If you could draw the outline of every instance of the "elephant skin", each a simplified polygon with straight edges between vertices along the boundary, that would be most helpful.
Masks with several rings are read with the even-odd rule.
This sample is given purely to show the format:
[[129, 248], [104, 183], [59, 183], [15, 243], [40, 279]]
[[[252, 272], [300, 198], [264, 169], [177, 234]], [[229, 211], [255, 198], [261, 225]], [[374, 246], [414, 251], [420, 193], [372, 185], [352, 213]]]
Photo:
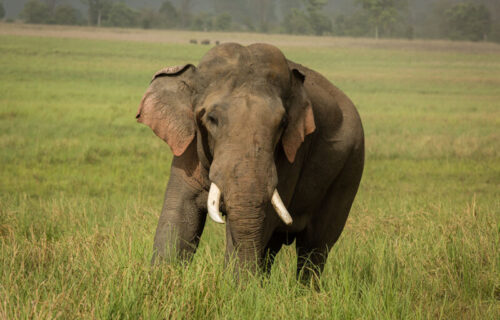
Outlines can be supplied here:
[[[284, 244], [289, 245], [295, 240], [298, 259], [297, 276], [306, 283], [313, 275], [320, 276], [329, 252], [341, 234], [359, 186], [364, 166], [364, 134], [359, 114], [349, 98], [319, 73], [286, 59], [280, 50], [273, 46], [265, 44], [241, 45], [233, 43], [225, 43], [213, 48], [205, 54], [197, 67], [191, 64], [166, 68], [156, 73], [142, 100], [136, 117], [138, 121], [147, 125], [170, 146], [174, 155], [163, 207], [154, 239], [153, 264], [161, 261], [190, 260], [198, 245], [207, 218], [207, 197], [211, 183], [217, 185], [222, 193], [221, 210], [226, 217], [226, 262], [234, 258], [237, 271], [269, 271], [275, 256]], [[288, 226], [278, 217], [270, 201], [276, 188], [294, 221]]]

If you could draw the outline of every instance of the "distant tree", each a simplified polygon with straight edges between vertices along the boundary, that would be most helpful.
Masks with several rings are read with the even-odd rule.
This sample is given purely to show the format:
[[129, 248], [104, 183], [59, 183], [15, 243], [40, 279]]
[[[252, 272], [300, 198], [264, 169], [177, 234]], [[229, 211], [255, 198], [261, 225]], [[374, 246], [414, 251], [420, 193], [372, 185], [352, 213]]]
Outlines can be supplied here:
[[195, 30], [204, 31], [209, 31], [214, 29], [214, 19], [212, 15], [204, 12], [200, 13], [192, 19], [191, 25], [191, 29]]
[[477, 41], [486, 39], [491, 27], [491, 15], [487, 7], [481, 4], [480, 5], [472, 3], [459, 3], [454, 5], [449, 9], [445, 11], [445, 18], [447, 33], [451, 39]]
[[243, 20], [243, 18], [251, 16], [251, 20], [252, 19], [256, 21], [260, 18], [252, 14], [254, 14], [253, 10], [249, 10], [256, 8], [260, 0], [253, 0], [251, 4], [252, 8], [249, 7], [250, 0], [208, 0], [210, 1], [205, 0], [204, 2], [209, 2], [216, 16], [225, 13], [229, 13], [232, 17], [232, 19], [239, 20]]
[[332, 32], [332, 22], [327, 16], [322, 13], [324, 8], [328, 1], [326, 0], [306, 0], [306, 7], [307, 9], [309, 22], [316, 35], [321, 35], [327, 32]]
[[333, 29], [335, 34], [341, 36], [351, 36], [355, 37], [368, 36], [370, 33], [371, 27], [367, 16], [365, 12], [358, 10], [351, 15], [347, 15], [341, 14], [336, 17]]
[[21, 13], [21, 17], [23, 18], [26, 23], [37, 23], [39, 24], [48, 22], [50, 18], [50, 12], [48, 6], [44, 3], [38, 0], [29, 0], [25, 5]]
[[244, 30], [248, 31], [252, 31], [252, 32], [256, 30], [253, 19], [250, 17], [245, 17], [242, 21], [242, 26]]
[[155, 10], [148, 8], [141, 8], [138, 14], [138, 25], [143, 28], [145, 29], [158, 28], [163, 28], [165, 25], [164, 20], [165, 20], [159, 12]]
[[165, 27], [170, 28], [177, 26], [179, 23], [179, 14], [176, 8], [171, 2], [172, 1], [164, 1], [160, 7], [159, 12], [161, 14]]
[[3, 2], [0, 1], [0, 19], [3, 19], [5, 16], [5, 8], [4, 10]]
[[231, 28], [234, 30], [257, 31], [265, 32], [269, 31], [271, 28], [280, 25], [276, 16], [276, 5], [279, 0], [211, 0], [202, 2], [210, 2], [211, 6], [215, 12], [216, 16], [227, 12], [232, 18]]
[[191, 19], [192, 0], [183, 0], [181, 1], [180, 14], [180, 23], [182, 28], [186, 28], [190, 25]]
[[59, 1], [60, 0], [43, 0], [43, 1], [47, 6], [49, 10], [51, 16], [53, 16], [55, 12], [55, 10]]
[[111, 0], [80, 0], [88, 6], [88, 25], [96, 25], [100, 28], [102, 21], [107, 19], [109, 12], [111, 8], [112, 4]]
[[289, 14], [294, 8], [297, 9], [301, 8], [302, 2], [302, 0], [280, 0], [279, 2], [279, 6], [283, 15], [285, 16]]
[[231, 27], [232, 20], [231, 16], [227, 13], [222, 13], [215, 18], [215, 28], [216, 30], [225, 31], [229, 30]]
[[290, 8], [283, 21], [283, 26], [286, 33], [301, 34], [312, 34], [321, 35], [328, 32], [332, 32], [332, 22], [329, 17], [324, 14], [323, 10], [328, 0], [303, 0], [305, 11], [297, 7], [288, 7]]
[[400, 11], [406, 4], [406, 0], [356, 0], [362, 7], [367, 13], [374, 28], [375, 34], [375, 38], [379, 38], [380, 33], [381, 31], [389, 33], [391, 29], [396, 22]]
[[80, 16], [78, 10], [67, 4], [57, 6], [54, 10], [54, 13], [52, 19], [53, 23], [63, 25], [75, 25], [79, 24]]
[[119, 27], [132, 27], [136, 26], [139, 17], [138, 12], [132, 9], [122, 2], [118, 2], [113, 4], [112, 4], [106, 24], [110, 26]]
[[311, 25], [308, 17], [306, 13], [296, 8], [292, 8], [289, 13], [285, 17], [283, 22], [283, 26], [286, 33], [295, 34], [313, 34], [313, 29]]
[[258, 17], [259, 27], [260, 31], [263, 32], [268, 32], [269, 30], [270, 21], [271, 19], [275, 19], [274, 8], [274, 1], [272, 0], [258, 0], [256, 1], [252, 1], [252, 2], [256, 8], [256, 13]]
[[152, 10], [147, 8], [140, 11], [139, 24], [143, 29], [150, 29], [154, 27], [154, 22], [153, 24], [154, 16], [157, 14]]

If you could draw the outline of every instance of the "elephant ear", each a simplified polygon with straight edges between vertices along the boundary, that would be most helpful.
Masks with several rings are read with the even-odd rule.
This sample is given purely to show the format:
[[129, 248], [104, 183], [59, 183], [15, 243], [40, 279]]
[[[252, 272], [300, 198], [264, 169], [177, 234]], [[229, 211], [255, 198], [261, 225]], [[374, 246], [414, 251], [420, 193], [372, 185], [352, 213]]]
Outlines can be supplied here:
[[288, 115], [288, 124], [282, 136], [282, 143], [285, 154], [290, 163], [293, 163], [297, 152], [304, 140], [305, 136], [315, 131], [316, 127], [311, 103], [305, 91], [304, 84], [305, 77], [298, 69], [291, 69], [292, 79], [291, 93], [289, 98], [287, 111]]
[[148, 125], [154, 132], [159, 137], [167, 143], [175, 156], [181, 156], [195, 137], [195, 127], [194, 116], [192, 106], [192, 97], [194, 90], [193, 85], [194, 75], [196, 68], [190, 64], [185, 65], [165, 68], [159, 71], [155, 74], [149, 87], [142, 99], [136, 117], [137, 121]]

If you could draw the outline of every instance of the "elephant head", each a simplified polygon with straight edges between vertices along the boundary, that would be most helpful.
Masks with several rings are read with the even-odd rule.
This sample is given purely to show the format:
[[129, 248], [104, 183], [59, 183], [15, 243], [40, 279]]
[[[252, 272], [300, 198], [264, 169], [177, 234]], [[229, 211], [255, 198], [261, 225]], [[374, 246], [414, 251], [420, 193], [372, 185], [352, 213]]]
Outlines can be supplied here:
[[188, 65], [166, 68], [156, 73], [150, 86], [143, 98], [137, 116], [138, 121], [150, 126], [156, 134], [168, 144], [176, 157], [182, 155], [192, 143], [196, 146], [198, 160], [206, 175], [203, 180], [208, 181], [210, 186], [207, 208], [210, 217], [216, 222], [223, 223], [219, 210], [219, 201], [222, 194], [228, 226], [227, 231], [233, 246], [228, 246], [227, 251], [237, 250], [236, 256], [239, 263], [250, 267], [259, 265], [265, 244], [263, 237], [265, 215], [272, 204], [285, 224], [292, 224], [292, 218], [281, 201], [277, 191], [278, 177], [276, 165], [277, 153], [284, 155], [290, 163], [294, 162], [297, 152], [306, 136], [315, 130], [312, 107], [303, 86], [304, 76], [298, 70], [291, 68], [280, 50], [270, 45], [256, 44], [245, 47], [237, 44], [223, 44], [212, 49], [204, 56], [198, 66]]

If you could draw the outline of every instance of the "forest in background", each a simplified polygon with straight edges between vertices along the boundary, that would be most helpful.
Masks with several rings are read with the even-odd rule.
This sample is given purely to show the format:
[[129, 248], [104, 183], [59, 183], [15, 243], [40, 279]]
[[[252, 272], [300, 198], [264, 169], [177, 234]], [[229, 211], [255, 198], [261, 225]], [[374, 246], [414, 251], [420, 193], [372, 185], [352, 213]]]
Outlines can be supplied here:
[[208, 31], [232, 31], [276, 33], [385, 38], [434, 38], [460, 40], [500, 42], [500, 1], [496, 0], [148, 0], [144, 1], [126, 0], [0, 0], [0, 17], [9, 22], [19, 20], [29, 23], [71, 25], [88, 25], [104, 27], [121, 27], [165, 29], [178, 29]]

